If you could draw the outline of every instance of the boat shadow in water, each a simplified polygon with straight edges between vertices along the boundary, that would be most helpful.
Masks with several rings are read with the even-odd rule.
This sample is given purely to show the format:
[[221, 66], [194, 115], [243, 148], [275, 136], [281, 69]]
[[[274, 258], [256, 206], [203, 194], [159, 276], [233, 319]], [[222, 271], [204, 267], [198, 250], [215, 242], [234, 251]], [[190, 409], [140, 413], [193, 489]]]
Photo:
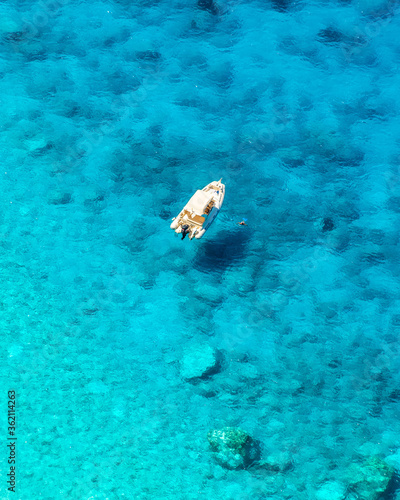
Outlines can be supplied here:
[[242, 227], [232, 231], [226, 232], [219, 231], [217, 236], [211, 237], [206, 233], [201, 242], [198, 250], [193, 261], [193, 267], [198, 270], [205, 273], [219, 273], [231, 267], [240, 267], [247, 254], [247, 247], [250, 240], [250, 232], [247, 227], [244, 232]]

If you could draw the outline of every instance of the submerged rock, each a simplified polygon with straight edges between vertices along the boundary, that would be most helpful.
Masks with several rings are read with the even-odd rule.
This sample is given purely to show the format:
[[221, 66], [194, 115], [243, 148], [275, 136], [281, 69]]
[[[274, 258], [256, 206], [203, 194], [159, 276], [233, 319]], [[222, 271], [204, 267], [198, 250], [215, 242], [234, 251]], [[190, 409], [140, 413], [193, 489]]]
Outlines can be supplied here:
[[268, 471], [273, 472], [285, 472], [293, 468], [293, 463], [292, 458], [289, 453], [285, 452], [276, 452], [268, 455], [264, 458], [258, 462], [257, 466], [259, 469], [262, 468]]
[[346, 493], [346, 489], [345, 485], [337, 481], [326, 481], [322, 486], [316, 493], [315, 500], [344, 500]]
[[203, 345], [199, 345], [193, 348], [187, 353], [183, 357], [180, 368], [181, 374], [184, 379], [189, 380], [204, 378], [218, 372], [220, 367], [219, 354], [214, 348], [205, 344]]
[[226, 427], [209, 431], [207, 436], [212, 450], [215, 454], [216, 461], [225, 468], [232, 469], [244, 468], [260, 458], [259, 449], [257, 442], [253, 440], [249, 434], [239, 428], [231, 427]]
[[227, 447], [228, 448], [236, 453], [241, 453], [244, 447], [250, 438], [249, 434], [242, 430], [238, 428], [232, 427], [225, 427], [219, 430], [213, 430], [208, 433], [208, 439], [212, 449], [217, 452], [221, 451]]
[[394, 473], [394, 468], [390, 466], [384, 461], [378, 457], [372, 457], [362, 464], [354, 465], [351, 470], [351, 476], [349, 481], [351, 488], [358, 496], [364, 500], [378, 500], [385, 491], [386, 491]]

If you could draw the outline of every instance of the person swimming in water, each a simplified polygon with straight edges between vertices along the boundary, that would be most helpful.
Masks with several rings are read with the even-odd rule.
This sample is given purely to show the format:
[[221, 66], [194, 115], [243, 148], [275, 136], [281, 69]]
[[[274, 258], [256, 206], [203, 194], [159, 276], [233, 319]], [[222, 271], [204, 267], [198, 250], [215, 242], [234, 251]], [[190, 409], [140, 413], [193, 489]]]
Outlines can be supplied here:
[[190, 231], [189, 225], [185, 224], [181, 226], [182, 238], [181, 237], [182, 241]]
[[239, 222], [237, 223], [238, 225], [247, 226], [246, 222], [244, 221]]

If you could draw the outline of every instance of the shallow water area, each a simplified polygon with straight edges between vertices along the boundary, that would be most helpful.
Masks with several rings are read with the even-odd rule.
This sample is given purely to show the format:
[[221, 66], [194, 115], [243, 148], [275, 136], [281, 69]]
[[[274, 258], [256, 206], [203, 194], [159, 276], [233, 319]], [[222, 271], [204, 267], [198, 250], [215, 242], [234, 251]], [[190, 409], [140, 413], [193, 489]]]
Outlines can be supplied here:
[[[400, 467], [400, 392], [399, 239], [400, 211], [398, 118], [398, 9], [395, 3], [383, 1], [324, 2], [204, 0], [185, 2], [62, 0], [40, 3], [14, 0], [0, 2], [1, 196], [1, 323], [3, 335], [0, 375], [4, 391], [16, 390], [18, 499], [178, 499], [371, 500], [400, 498], [397, 471]], [[195, 190], [222, 177], [227, 189], [222, 211], [202, 240], [182, 241], [168, 226]], [[209, 448], [208, 431], [226, 428], [241, 428], [252, 437], [254, 457], [242, 467], [229, 466]], [[1, 464], [0, 498], [15, 498], [5, 481], [9, 465]], [[364, 474], [390, 473], [390, 480], [377, 495], [377, 480], [368, 482]], [[0, 412], [1, 426], [6, 429], [6, 413]]]

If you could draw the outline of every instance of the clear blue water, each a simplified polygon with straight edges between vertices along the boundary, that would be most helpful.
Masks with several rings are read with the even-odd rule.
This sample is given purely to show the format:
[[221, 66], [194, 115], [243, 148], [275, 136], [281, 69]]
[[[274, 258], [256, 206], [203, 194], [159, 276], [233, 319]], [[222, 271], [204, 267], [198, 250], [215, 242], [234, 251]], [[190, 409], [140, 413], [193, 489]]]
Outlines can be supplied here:
[[[2, 433], [6, 433], [6, 390], [17, 390], [18, 440], [17, 494], [6, 491], [5, 444], [1, 457], [0, 498], [59, 499], [337, 500], [354, 497], [346, 491], [350, 467], [375, 454], [400, 467], [400, 265], [399, 254], [400, 194], [399, 89], [400, 19], [396, 4], [385, 0], [321, 1], [267, 0], [199, 2], [191, 1], [8, 0], [0, 2], [1, 194], [1, 335]], [[264, 469], [226, 470], [213, 459], [206, 432], [226, 425], [242, 427], [261, 443], [263, 458], [292, 465], [279, 472]], [[201, 241], [181, 241], [168, 227], [193, 191], [222, 176], [227, 188], [223, 212]], [[181, 378], [181, 358], [199, 343], [217, 348], [223, 357], [220, 373], [194, 384]], [[326, 497], [326, 485], [334, 485], [335, 496]], [[246, 217], [247, 228], [235, 224]]]

